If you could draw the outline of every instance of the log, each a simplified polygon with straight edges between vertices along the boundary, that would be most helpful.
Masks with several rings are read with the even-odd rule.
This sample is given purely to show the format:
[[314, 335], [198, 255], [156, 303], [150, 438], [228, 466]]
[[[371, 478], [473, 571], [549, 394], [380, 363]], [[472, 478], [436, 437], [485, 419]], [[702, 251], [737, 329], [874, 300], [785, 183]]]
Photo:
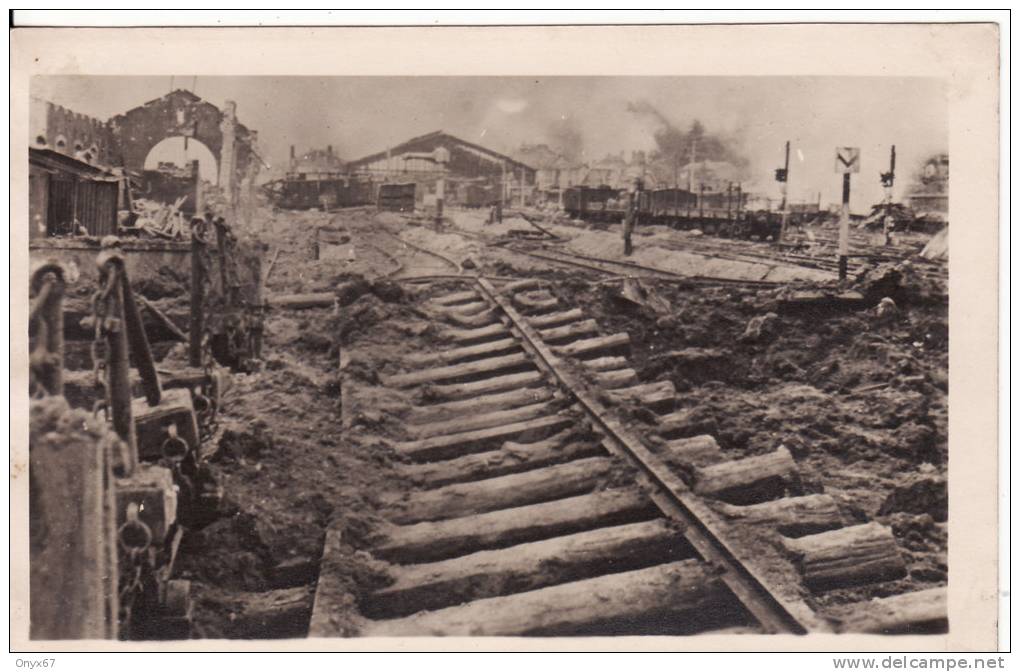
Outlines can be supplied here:
[[597, 323], [592, 319], [588, 319], [557, 327], [540, 330], [539, 335], [544, 341], [549, 342], [570, 339], [575, 337], [598, 333]]
[[713, 418], [697, 414], [690, 409], [682, 409], [660, 416], [657, 431], [664, 437], [683, 438], [703, 434], [713, 434], [717, 432], [718, 426]]
[[579, 309], [571, 309], [566, 311], [550, 313], [538, 316], [531, 316], [526, 318], [527, 322], [533, 327], [537, 329], [543, 329], [562, 325], [584, 319], [584, 313]]
[[681, 536], [662, 519], [592, 530], [497, 550], [484, 551], [443, 561], [400, 567], [394, 571], [395, 583], [375, 592], [364, 603], [364, 614], [371, 618], [391, 618], [409, 615], [424, 610], [433, 610], [476, 600], [523, 592], [601, 575], [610, 566], [614, 572], [631, 570], [689, 557], [689, 547], [680, 541]]
[[527, 354], [522, 352], [502, 356], [492, 357], [467, 363], [437, 367], [391, 376], [384, 381], [387, 386], [396, 387], [409, 387], [421, 384], [449, 380], [486, 373], [494, 373], [524, 366], [533, 365]]
[[617, 403], [628, 401], [635, 401], [653, 410], [663, 410], [672, 407], [675, 403], [675, 388], [672, 382], [668, 380], [642, 384], [631, 387], [607, 391], [608, 398]]
[[476, 301], [471, 303], [462, 304], [450, 307], [442, 308], [438, 308], [439, 312], [448, 315], [454, 315], [461, 317], [469, 318], [473, 316], [481, 313], [489, 309], [489, 304], [484, 301]]
[[837, 503], [831, 496], [823, 494], [814, 494], [797, 497], [789, 497], [747, 506], [737, 506], [721, 504], [716, 507], [727, 519], [773, 528], [788, 537], [797, 537], [837, 529], [843, 526], [843, 519]]
[[241, 599], [238, 612], [232, 614], [229, 629], [231, 637], [249, 639], [294, 638], [307, 636], [307, 628], [313, 608], [314, 590], [311, 585], [244, 594]]
[[899, 579], [906, 575], [906, 567], [890, 528], [873, 522], [783, 541], [784, 545], [799, 567], [806, 585], [813, 590], [825, 590]]
[[566, 412], [519, 422], [466, 432], [397, 443], [394, 447], [397, 452], [411, 460], [420, 461], [450, 459], [472, 452], [479, 452], [496, 443], [510, 439], [542, 438], [549, 433], [574, 425], [577, 421], [574, 416]]
[[617, 389], [638, 385], [637, 373], [632, 369], [620, 369], [612, 371], [595, 373], [595, 377], [599, 385], [605, 389]]
[[441, 306], [452, 306], [458, 304], [471, 302], [480, 298], [475, 290], [464, 290], [466, 291], [457, 292], [437, 297], [431, 300]]
[[592, 457], [554, 466], [474, 482], [455, 484], [423, 492], [413, 493], [397, 506], [389, 517], [393, 523], [406, 524], [463, 517], [495, 510], [513, 508], [587, 493], [599, 486], [615, 467], [613, 461], [605, 457]]
[[137, 298], [142, 307], [144, 307], [162, 328], [171, 333], [178, 342], [189, 342], [188, 336], [168, 317], [160, 310], [143, 296], [137, 294]]
[[659, 515], [658, 510], [644, 494], [634, 489], [622, 488], [608, 490], [537, 504], [448, 520], [391, 527], [384, 537], [373, 549], [373, 555], [395, 563], [429, 562], [492, 548], [498, 548], [593, 528], [645, 520]]
[[777, 311], [781, 314], [791, 314], [810, 309], [842, 310], [853, 310], [865, 307], [865, 296], [858, 291], [849, 290], [838, 293], [814, 290], [794, 291], [791, 295], [783, 297], [779, 302]]
[[725, 589], [707, 567], [696, 561], [688, 560], [553, 586], [518, 594], [474, 601], [467, 604], [402, 618], [371, 623], [360, 634], [367, 636], [505, 636], [593, 634], [631, 634], [635, 622], [697, 623], [704, 621], [704, 615], [722, 607], [726, 598]]
[[508, 294], [539, 289], [543, 285], [540, 280], [533, 278], [528, 278], [510, 282], [500, 287], [500, 292], [503, 294]]
[[422, 366], [449, 365], [488, 356], [504, 355], [520, 348], [518, 340], [510, 338], [500, 340], [436, 352], [418, 353], [404, 357], [404, 363], [409, 365]]
[[531, 387], [541, 382], [545, 379], [540, 371], [527, 371], [519, 373], [483, 379], [467, 383], [432, 386], [431, 391], [437, 398], [454, 400], [473, 397], [479, 395]]
[[781, 497], [785, 493], [787, 484], [797, 476], [797, 466], [788, 450], [781, 446], [777, 451], [763, 455], [725, 462], [697, 469], [694, 490], [696, 494], [722, 500], [732, 504], [752, 504]]
[[470, 315], [466, 315], [460, 312], [453, 311], [444, 313], [446, 317], [463, 327], [480, 327], [491, 324], [496, 321], [496, 311], [489, 309]]
[[314, 308], [322, 308], [333, 307], [336, 303], [336, 297], [334, 293], [325, 292], [323, 293], [313, 293], [282, 295], [269, 295], [266, 299], [267, 303], [271, 308], [296, 310]]
[[721, 449], [713, 436], [706, 435], [692, 437], [670, 441], [666, 443], [663, 452], [669, 459], [685, 464], [690, 464], [698, 466], [717, 462], [721, 456]]
[[547, 291], [541, 291], [530, 293], [518, 293], [513, 298], [514, 303], [523, 310], [538, 313], [544, 313], [553, 311], [559, 304], [558, 299]]
[[508, 409], [549, 400], [553, 398], [555, 394], [551, 388], [545, 387], [519, 389], [455, 401], [417, 407], [412, 409], [409, 419], [410, 424], [422, 424], [445, 419], [452, 419], [461, 415], [466, 412], [482, 413], [499, 409]]
[[441, 332], [441, 337], [462, 344], [466, 344], [490, 340], [495, 337], [500, 337], [509, 335], [508, 327], [498, 322], [484, 326], [472, 329], [458, 329], [450, 328]]
[[423, 439], [446, 436], [506, 425], [542, 417], [555, 412], [554, 404], [546, 401], [519, 407], [494, 411], [488, 413], [466, 414], [454, 419], [444, 420], [408, 427], [409, 432], [418, 439]]
[[833, 616], [838, 623], [838, 631], [849, 633], [868, 633], [892, 635], [897, 634], [941, 634], [948, 631], [948, 614], [947, 591], [946, 587], [937, 587], [853, 604], [836, 610]]
[[452, 460], [431, 463], [399, 466], [397, 471], [426, 488], [434, 488], [453, 483], [479, 480], [526, 471], [559, 463], [600, 454], [604, 451], [599, 445], [588, 442], [566, 440], [573, 430], [566, 430], [549, 439], [530, 443], [505, 442], [500, 449], [466, 456]]
[[551, 349], [560, 356], [575, 357], [602, 352], [617, 350], [629, 346], [630, 341], [629, 336], [626, 332], [606, 336], [580, 340], [563, 346], [555, 346]]
[[588, 360], [584, 360], [580, 363], [587, 368], [594, 371], [605, 371], [626, 368], [630, 365], [628, 361], [625, 357], [615, 356], [606, 356]]

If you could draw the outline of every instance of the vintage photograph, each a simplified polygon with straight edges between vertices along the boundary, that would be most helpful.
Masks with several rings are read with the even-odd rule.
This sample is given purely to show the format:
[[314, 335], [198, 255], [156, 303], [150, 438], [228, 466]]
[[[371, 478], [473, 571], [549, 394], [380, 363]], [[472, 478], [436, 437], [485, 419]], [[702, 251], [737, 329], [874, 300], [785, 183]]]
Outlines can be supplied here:
[[266, 638], [420, 635], [671, 635], [721, 632], [937, 632], [946, 628], [948, 166], [945, 85], [931, 78], [317, 77], [39, 77], [32, 81], [30, 166], [32, 287], [32, 635], [41, 638]]
[[[169, 646], [370, 646], [372, 641], [507, 642], [525, 648], [597, 637], [609, 647], [668, 641], [670, 647], [797, 647], [821, 637], [835, 650], [859, 650], [856, 637], [889, 649], [988, 633], [987, 620], [956, 618], [959, 590], [986, 601], [994, 527], [979, 491], [995, 496], [995, 435], [978, 432], [987, 369], [949, 356], [993, 329], [972, 279], [998, 260], [972, 252], [995, 228], [994, 211], [970, 205], [983, 194], [972, 143], [960, 143], [960, 74], [914, 68], [849, 75], [705, 68], [699, 74], [542, 72], [525, 63], [512, 75], [481, 72], [362, 73], [321, 64], [337, 40], [311, 34], [305, 53], [275, 70], [208, 72], [190, 55], [135, 67], [46, 60], [25, 79], [23, 123], [12, 126], [12, 163], [25, 171], [11, 190], [25, 205], [11, 220], [28, 249], [26, 307], [25, 379], [25, 445], [12, 451], [13, 550], [24, 554], [23, 606], [11, 606], [29, 644], [80, 642]], [[352, 28], [335, 53], [368, 49]], [[284, 31], [266, 47], [293, 45], [298, 33]], [[179, 45], [212, 45], [196, 30]], [[224, 54], [239, 49], [224, 32]]]

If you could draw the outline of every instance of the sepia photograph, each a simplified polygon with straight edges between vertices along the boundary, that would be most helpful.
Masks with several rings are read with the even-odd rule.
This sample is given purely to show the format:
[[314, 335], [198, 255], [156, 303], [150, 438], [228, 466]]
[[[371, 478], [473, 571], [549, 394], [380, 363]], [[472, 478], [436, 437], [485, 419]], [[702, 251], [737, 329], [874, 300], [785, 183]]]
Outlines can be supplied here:
[[493, 637], [539, 642], [582, 637], [733, 641], [768, 635], [832, 636], [878, 635], [892, 647], [912, 636], [951, 636], [962, 623], [950, 615], [950, 573], [975, 571], [955, 534], [958, 449], [985, 451], [994, 506], [995, 444], [950, 437], [950, 343], [966, 332], [995, 326], [949, 320], [961, 265], [950, 266], [950, 230], [995, 232], [996, 219], [960, 218], [958, 180], [950, 110], [958, 91], [952, 77], [927, 74], [683, 73], [354, 74], [206, 72], [189, 60], [164, 62], [156, 74], [59, 69], [26, 77], [25, 120], [11, 154], [28, 179], [11, 187], [26, 203], [27, 220], [11, 219], [27, 243], [27, 381], [24, 516], [28, 645], [59, 639], [144, 642]]

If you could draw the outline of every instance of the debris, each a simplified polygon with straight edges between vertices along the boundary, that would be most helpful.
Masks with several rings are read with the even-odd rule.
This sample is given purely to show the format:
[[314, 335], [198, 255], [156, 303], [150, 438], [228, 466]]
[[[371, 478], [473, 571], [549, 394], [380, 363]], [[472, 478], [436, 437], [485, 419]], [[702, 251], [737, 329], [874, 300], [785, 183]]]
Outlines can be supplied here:
[[945, 227], [928, 242], [920, 253], [920, 256], [928, 260], [937, 261], [948, 260], [949, 249], [948, 246], [948, 227]]
[[944, 476], [919, 475], [911, 481], [898, 486], [887, 496], [876, 514], [882, 516], [898, 512], [918, 514], [929, 514], [936, 522], [945, 522], [948, 518], [948, 495], [947, 482]]
[[769, 339], [774, 336], [777, 328], [778, 314], [770, 312], [763, 315], [757, 316], [751, 319], [739, 340], [746, 343], [754, 343]]
[[889, 297], [883, 297], [875, 309], [876, 318], [883, 322], [888, 321], [895, 317], [898, 313], [898, 308], [895, 302]]

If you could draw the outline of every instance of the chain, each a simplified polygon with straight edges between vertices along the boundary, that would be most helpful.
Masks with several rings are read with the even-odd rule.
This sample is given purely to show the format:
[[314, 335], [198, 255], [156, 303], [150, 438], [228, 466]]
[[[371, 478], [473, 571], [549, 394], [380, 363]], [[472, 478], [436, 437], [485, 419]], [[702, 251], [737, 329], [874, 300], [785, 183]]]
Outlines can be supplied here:
[[204, 382], [192, 390], [198, 418], [201, 439], [206, 440], [215, 433], [215, 416], [216, 410], [209, 392], [213, 379], [215, 362], [212, 351], [212, 338], [213, 334], [210, 316], [217, 312], [211, 307], [213, 303], [212, 284], [212, 261], [209, 241], [206, 236], [210, 222], [201, 218], [192, 221], [192, 237], [197, 244], [199, 264], [202, 270], [205, 300], [205, 316], [201, 338], [200, 351], [200, 364], [202, 368]]
[[125, 632], [130, 632], [133, 612], [138, 600], [144, 598], [146, 590], [145, 581], [152, 574], [154, 558], [151, 551], [152, 532], [148, 525], [139, 518], [140, 508], [137, 503], [130, 503], [126, 511], [126, 519], [117, 532], [118, 542], [122, 552], [122, 556], [126, 561], [121, 576], [119, 593], [120, 617]]
[[111, 404], [110, 393], [106, 383], [106, 372], [108, 367], [109, 347], [105, 337], [110, 320], [116, 320], [117, 316], [111, 314], [111, 301], [116, 284], [119, 279], [115, 267], [107, 265], [100, 272], [100, 288], [92, 297], [92, 316], [94, 335], [90, 348], [92, 363], [93, 382], [97, 398], [92, 411], [97, 416], [102, 410], [105, 414]]
[[51, 354], [46, 346], [49, 327], [45, 320], [40, 319], [37, 324], [37, 346], [30, 355], [29, 361], [30, 367], [29, 390], [31, 399], [38, 400], [46, 396], [46, 390], [40, 379], [45, 373], [47, 368], [52, 366]]

